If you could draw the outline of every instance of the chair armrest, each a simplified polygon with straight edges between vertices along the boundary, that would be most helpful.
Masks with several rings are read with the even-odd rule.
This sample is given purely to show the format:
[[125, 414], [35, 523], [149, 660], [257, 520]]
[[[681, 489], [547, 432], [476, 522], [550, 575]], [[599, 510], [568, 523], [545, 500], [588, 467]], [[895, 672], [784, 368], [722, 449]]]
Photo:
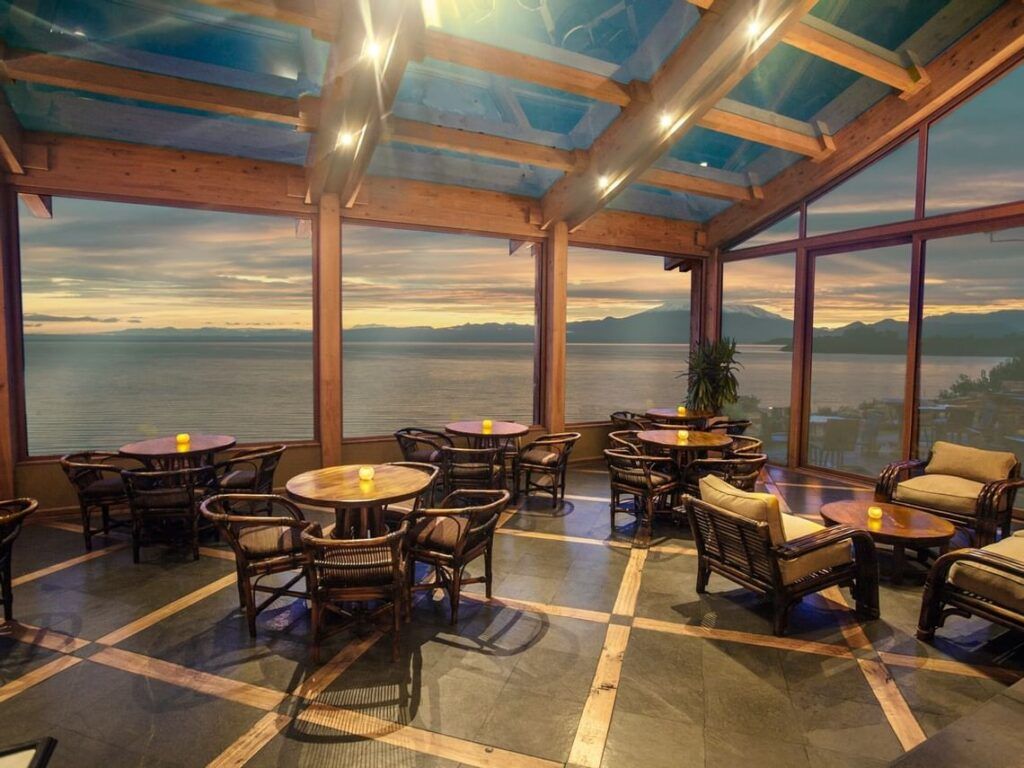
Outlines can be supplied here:
[[955, 565], [962, 562], [971, 563], [988, 567], [1019, 579], [1024, 579], [1024, 562], [1007, 557], [987, 550], [975, 548], [964, 548], [949, 552], [939, 557], [932, 566], [928, 576], [928, 582], [942, 585], [947, 579], [950, 569]]
[[800, 537], [773, 548], [779, 557], [786, 560], [794, 559], [843, 541], [849, 541], [855, 545], [859, 557], [861, 548], [867, 546], [874, 552], [874, 543], [870, 536], [867, 532], [858, 530], [848, 526], [838, 525]]
[[999, 503], [1006, 494], [1017, 489], [1024, 487], [1024, 479], [1004, 479], [985, 484], [978, 498], [978, 511], [994, 511], [998, 509]]
[[910, 460], [891, 463], [884, 468], [880, 474], [876, 484], [876, 496], [880, 496], [886, 500], [890, 500], [894, 497], [897, 486], [906, 476], [911, 476], [917, 471], [926, 467], [927, 461], [919, 459]]

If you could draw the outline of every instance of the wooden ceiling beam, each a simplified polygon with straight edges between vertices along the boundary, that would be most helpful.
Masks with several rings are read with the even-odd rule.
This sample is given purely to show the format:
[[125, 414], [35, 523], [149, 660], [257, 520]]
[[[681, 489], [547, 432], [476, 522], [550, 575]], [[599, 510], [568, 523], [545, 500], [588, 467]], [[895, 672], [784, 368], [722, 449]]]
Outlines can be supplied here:
[[19, 198], [25, 205], [33, 216], [40, 219], [53, 219], [52, 197], [48, 195], [42, 195], [27, 193], [20, 193]]
[[227, 10], [241, 14], [246, 14], [310, 29], [316, 37], [329, 41], [335, 37], [340, 22], [341, 10], [337, 0], [196, 0], [202, 4]]
[[846, 174], [911, 131], [923, 121], [941, 111], [999, 68], [1024, 51], [1024, 3], [1013, 2], [1002, 5], [956, 43], [929, 63], [930, 84], [908, 99], [902, 99], [899, 94], [891, 94], [836, 134], [837, 150], [819, 163], [801, 161], [782, 171], [765, 185], [766, 200], [756, 207], [746, 203], [738, 203], [709, 221], [709, 241], [713, 247], [725, 247], [755, 231], [773, 217]]
[[[588, 167], [566, 175], [549, 190], [542, 202], [544, 224], [565, 220], [571, 229], [578, 227], [635, 181], [661, 156], [680, 139], [745, 77], [814, 4], [814, 0], [717, 0], [694, 27], [649, 83], [649, 98], [633, 101], [592, 145]], [[751, 23], [757, 21], [756, 35], [751, 33]], [[662, 121], [666, 115], [672, 122], [667, 128]]]
[[700, 127], [746, 140], [756, 142], [821, 160], [836, 149], [829, 129], [821, 122], [815, 126], [729, 100], [723, 99], [717, 106], [709, 110], [697, 123]]
[[[0, 93], [0, 161], [7, 173], [17, 176], [22, 176], [31, 168], [46, 168], [48, 164], [46, 150], [25, 141], [24, 134], [19, 120], [9, 103], [5, 94]], [[33, 214], [40, 218], [52, 218], [52, 205], [49, 196], [32, 193], [26, 193], [19, 196]]]

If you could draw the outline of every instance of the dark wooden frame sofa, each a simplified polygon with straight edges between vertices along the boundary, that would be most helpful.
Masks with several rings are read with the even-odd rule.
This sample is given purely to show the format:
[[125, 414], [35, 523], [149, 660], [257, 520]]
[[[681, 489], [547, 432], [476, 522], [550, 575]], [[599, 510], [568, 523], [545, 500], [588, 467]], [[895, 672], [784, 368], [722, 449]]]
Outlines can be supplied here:
[[13, 607], [12, 560], [13, 545], [20, 533], [23, 521], [39, 507], [37, 500], [30, 498], [19, 498], [0, 501], [0, 601], [3, 605], [5, 622], [13, 621]]
[[928, 458], [892, 463], [883, 469], [876, 484], [876, 497], [889, 502], [924, 510], [949, 521], [970, 533], [972, 546], [983, 547], [1009, 534], [1013, 507], [1017, 491], [1024, 483], [1021, 479], [1021, 464], [1012, 453], [985, 450], [939, 441], [933, 445]]

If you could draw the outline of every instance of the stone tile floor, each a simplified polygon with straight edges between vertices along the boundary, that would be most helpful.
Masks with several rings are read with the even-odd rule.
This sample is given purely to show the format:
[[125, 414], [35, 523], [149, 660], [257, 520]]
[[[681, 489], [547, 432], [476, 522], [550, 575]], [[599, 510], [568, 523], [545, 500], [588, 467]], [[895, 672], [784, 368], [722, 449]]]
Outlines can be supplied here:
[[[695, 559], [687, 528], [659, 520], [651, 550], [632, 550], [633, 518], [623, 515], [609, 525], [607, 477], [598, 463], [573, 466], [565, 506], [554, 510], [544, 498], [522, 503], [496, 536], [494, 601], [472, 586], [456, 628], [447, 623], [448, 602], [421, 595], [403, 635], [401, 660], [392, 664], [389, 644], [373, 632], [335, 636], [323, 651], [324, 665], [312, 664], [307, 649], [308, 618], [302, 601], [283, 601], [260, 617], [258, 638], [251, 642], [239, 613], [230, 552], [221, 545], [206, 546], [198, 563], [174, 549], [149, 548], [135, 567], [120, 535], [97, 539], [97, 554], [86, 560], [75, 523], [51, 520], [26, 527], [15, 551], [15, 610], [21, 624], [0, 630], [0, 742], [9, 743], [50, 735], [59, 740], [53, 766], [343, 765], [350, 766], [719, 766], [879, 766], [997, 695], [1024, 673], [1024, 638], [975, 620], [952, 619], [931, 646], [913, 637], [922, 587], [912, 579], [898, 589], [882, 582], [882, 619], [861, 626], [838, 604], [840, 593], [806, 600], [794, 610], [789, 637], [779, 640], [770, 633], [770, 611], [756, 597], [715, 576], [705, 597], [695, 594]], [[821, 503], [870, 494], [868, 489], [773, 468], [765, 482], [795, 512], [814, 518]]]

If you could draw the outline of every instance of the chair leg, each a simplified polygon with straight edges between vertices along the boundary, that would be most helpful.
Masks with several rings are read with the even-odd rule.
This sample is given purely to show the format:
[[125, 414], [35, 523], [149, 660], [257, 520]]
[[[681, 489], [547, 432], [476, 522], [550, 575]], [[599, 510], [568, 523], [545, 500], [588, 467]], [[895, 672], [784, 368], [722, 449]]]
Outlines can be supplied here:
[[613, 532], [615, 529], [615, 521], [616, 511], [619, 501], [619, 496], [618, 492], [613, 490], [611, 494], [609, 509], [610, 509], [610, 527]]
[[400, 618], [402, 597], [399, 591], [393, 596], [392, 609], [392, 661], [397, 662], [399, 658], [400, 630], [401, 623]]
[[133, 564], [139, 564], [140, 560], [141, 536], [141, 525], [137, 522], [133, 522], [132, 529], [132, 540]]
[[102, 530], [104, 534], [108, 534], [110, 529], [110, 510], [108, 504], [101, 505], [102, 525]]
[[197, 562], [200, 558], [199, 545], [199, 533], [198, 518], [193, 518], [192, 525], [191, 537], [193, 560]]
[[322, 613], [322, 609], [319, 600], [314, 596], [312, 599], [311, 622], [312, 644], [312, 652], [314, 663], [320, 663], [320, 642]]
[[485, 575], [485, 595], [489, 600], [492, 596], [493, 567], [492, 565], [492, 544], [488, 544], [484, 553]]
[[707, 564], [706, 559], [699, 555], [698, 556], [697, 580], [696, 587], [697, 594], [705, 594], [707, 591], [707, 587], [710, 575], [710, 569]]
[[250, 637], [256, 638], [256, 611], [255, 594], [250, 576], [239, 572], [239, 579], [240, 591], [243, 597], [243, 605], [246, 617]]
[[777, 636], [781, 636], [785, 635], [788, 623], [788, 617], [790, 605], [788, 600], [781, 595], [776, 594], [773, 598], [773, 633]]
[[453, 570], [449, 593], [450, 601], [450, 621], [451, 625], [457, 625], [461, 590], [462, 572], [462, 567], [457, 565]]
[[0, 567], [0, 587], [2, 587], [2, 598], [5, 622], [9, 622], [13, 621], [13, 593], [11, 579], [11, 558], [9, 554]]
[[81, 503], [80, 507], [85, 545], [87, 551], [92, 551], [92, 534], [89, 508], [85, 503]]

